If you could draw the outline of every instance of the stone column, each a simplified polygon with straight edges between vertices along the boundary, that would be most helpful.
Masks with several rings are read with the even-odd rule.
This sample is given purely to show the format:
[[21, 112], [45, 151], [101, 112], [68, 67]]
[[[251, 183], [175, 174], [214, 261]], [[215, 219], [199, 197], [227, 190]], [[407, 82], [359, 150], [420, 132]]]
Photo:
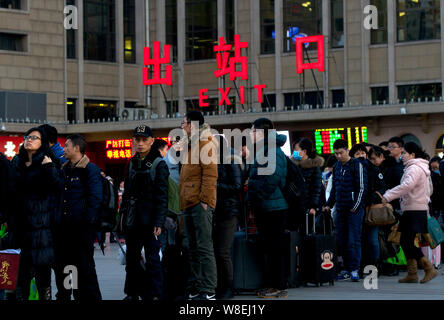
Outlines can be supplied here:
[[119, 84], [118, 89], [119, 101], [117, 107], [117, 115], [120, 115], [124, 107], [125, 103], [125, 76], [124, 53], [124, 14], [123, 1], [116, 1], [116, 34], [117, 54], [116, 59], [117, 57], [117, 62], [119, 66]]
[[[165, 21], [166, 17], [165, 12], [165, 0], [156, 0], [156, 16], [157, 14], [156, 23], [156, 33], [157, 39], [154, 40], [160, 42], [160, 46], [161, 58], [164, 52], [163, 48], [166, 43], [166, 28]], [[158, 87], [157, 111], [160, 119], [163, 114], [166, 119], [166, 110], [165, 95], [167, 94], [167, 90], [168, 86], [163, 84], [163, 92], [161, 85], [157, 85]], [[166, 66], [162, 66], [162, 69], [165, 70]], [[162, 76], [166, 75], [162, 71]]]
[[77, 120], [82, 122], [85, 120], [84, 117], [84, 47], [83, 43], [84, 35], [84, 18], [83, 11], [84, 9], [82, 0], [77, 0], [78, 15], [79, 15], [78, 23], [77, 40], [78, 74], [78, 102], [77, 106], [76, 115]]
[[179, 113], [183, 116], [186, 112], [186, 107], [184, 93], [184, 67], [186, 48], [186, 44], [185, 40], [186, 34], [185, 30], [186, 28], [186, 22], [185, 1], [177, 1], [177, 41], [178, 45], [177, 52], [177, 63], [179, 75], [178, 76], [178, 99]]
[[396, 79], [395, 73], [396, 71], [395, 50], [396, 32], [395, 18], [396, 16], [396, 7], [395, 0], [387, 0], [387, 24], [388, 31], [387, 29], [388, 35], [388, 72], [389, 94], [389, 100], [394, 102], [397, 100], [396, 95], [397, 97], [396, 83], [395, 85]]
[[276, 105], [276, 111], [283, 110], [284, 108], [284, 97], [282, 91], [282, 63], [283, 41], [283, 0], [275, 0], [274, 6], [275, 18], [275, 79], [275, 83]]

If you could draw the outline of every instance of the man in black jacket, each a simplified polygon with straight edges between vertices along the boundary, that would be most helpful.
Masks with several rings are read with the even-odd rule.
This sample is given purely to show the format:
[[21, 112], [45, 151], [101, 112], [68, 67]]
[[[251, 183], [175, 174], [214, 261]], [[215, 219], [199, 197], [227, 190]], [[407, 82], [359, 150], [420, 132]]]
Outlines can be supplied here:
[[[99, 212], [102, 201], [102, 184], [99, 168], [91, 162], [85, 154], [86, 148], [86, 143], [83, 137], [79, 135], [71, 135], [67, 139], [64, 150], [65, 157], [68, 161], [62, 166], [65, 178], [65, 184], [63, 192], [63, 200], [61, 216], [56, 218], [57, 227], [55, 231], [55, 246], [56, 266], [55, 270], [58, 292], [56, 296], [58, 300], [66, 301], [71, 299], [71, 286], [73, 290], [74, 300], [93, 301], [102, 300], [95, 268], [94, 255], [94, 242], [99, 226]], [[72, 270], [72, 286], [66, 285], [68, 269]]]
[[[163, 280], [162, 267], [159, 253], [161, 246], [160, 237], [168, 209], [168, 184], [169, 170], [159, 151], [151, 148], [154, 141], [153, 133], [149, 127], [143, 125], [136, 128], [133, 135], [136, 154], [130, 161], [125, 179], [125, 188], [122, 201], [121, 212], [124, 223], [124, 231], [127, 237], [126, 273], [125, 292], [127, 296], [125, 300], [133, 301], [141, 298], [146, 301], [163, 299]], [[141, 250], [144, 246], [146, 260], [146, 264], [141, 267]]]
[[[404, 165], [402, 161], [402, 154], [404, 142], [400, 137], [393, 137], [389, 139], [388, 150], [390, 151], [390, 155], [397, 161], [394, 167], [389, 168], [386, 174], [387, 176], [387, 189], [391, 189], [399, 185], [404, 172]], [[391, 202], [393, 207], [396, 211], [400, 211], [400, 200], [395, 200]]]

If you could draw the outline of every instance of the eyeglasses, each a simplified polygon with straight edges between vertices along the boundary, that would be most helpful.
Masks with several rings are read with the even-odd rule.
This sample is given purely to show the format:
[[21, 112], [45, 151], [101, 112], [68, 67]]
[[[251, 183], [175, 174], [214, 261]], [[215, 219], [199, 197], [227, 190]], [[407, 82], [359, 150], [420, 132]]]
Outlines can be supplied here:
[[401, 147], [395, 146], [389, 146], [386, 148], [391, 149], [396, 149]]
[[41, 138], [37, 136], [24, 136], [24, 140], [26, 141], [27, 140], [35, 141], [36, 140], [41, 140]]

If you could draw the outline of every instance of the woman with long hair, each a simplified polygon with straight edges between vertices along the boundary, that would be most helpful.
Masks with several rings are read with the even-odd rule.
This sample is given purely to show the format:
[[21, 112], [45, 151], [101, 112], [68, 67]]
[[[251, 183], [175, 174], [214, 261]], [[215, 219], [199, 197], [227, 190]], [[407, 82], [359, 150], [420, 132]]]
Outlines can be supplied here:
[[63, 181], [59, 161], [51, 150], [45, 132], [39, 128], [32, 128], [26, 132], [23, 143], [18, 154], [12, 161], [13, 174], [16, 185], [16, 222], [17, 246], [22, 249], [18, 281], [17, 300], [28, 300], [30, 285], [30, 281], [35, 278], [40, 300], [51, 300], [51, 269], [54, 265], [53, 235], [51, 230], [55, 219], [60, 210], [61, 192]]
[[400, 283], [418, 283], [417, 268], [418, 264], [425, 270], [425, 276], [420, 282], [425, 283], [431, 280], [439, 274], [431, 263], [422, 253], [421, 249], [416, 247], [414, 243], [417, 234], [424, 234], [428, 233], [427, 222], [427, 216], [432, 189], [431, 186], [429, 164], [425, 159], [426, 155], [415, 142], [409, 142], [404, 145], [402, 153], [402, 160], [405, 166], [405, 170], [400, 185], [387, 191], [384, 195], [383, 202], [389, 202], [395, 199], [401, 198], [401, 209], [403, 213], [400, 220], [401, 244], [406, 256], [408, 273], [407, 277], [399, 280]]

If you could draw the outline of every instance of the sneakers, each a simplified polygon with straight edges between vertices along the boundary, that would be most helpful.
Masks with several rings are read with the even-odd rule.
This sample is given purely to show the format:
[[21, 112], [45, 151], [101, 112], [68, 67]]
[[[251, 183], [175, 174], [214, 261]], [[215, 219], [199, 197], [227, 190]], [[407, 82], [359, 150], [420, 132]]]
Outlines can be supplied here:
[[358, 271], [360, 270], [355, 270], [351, 272], [351, 281], [354, 282], [359, 282], [360, 280], [360, 279]]
[[190, 293], [188, 296], [188, 300], [196, 300], [197, 297], [199, 297], [199, 293]]
[[268, 288], [258, 291], [257, 295], [262, 298], [287, 298], [288, 296], [288, 292], [285, 290], [280, 290], [272, 288]]
[[203, 300], [216, 300], [216, 295], [211, 293], [201, 293], [196, 295], [190, 294], [188, 300], [194, 300], [192, 301]]
[[348, 271], [344, 270], [342, 271], [338, 274], [338, 275], [336, 280], [339, 281], [343, 281], [348, 280], [350, 279], [350, 275]]

